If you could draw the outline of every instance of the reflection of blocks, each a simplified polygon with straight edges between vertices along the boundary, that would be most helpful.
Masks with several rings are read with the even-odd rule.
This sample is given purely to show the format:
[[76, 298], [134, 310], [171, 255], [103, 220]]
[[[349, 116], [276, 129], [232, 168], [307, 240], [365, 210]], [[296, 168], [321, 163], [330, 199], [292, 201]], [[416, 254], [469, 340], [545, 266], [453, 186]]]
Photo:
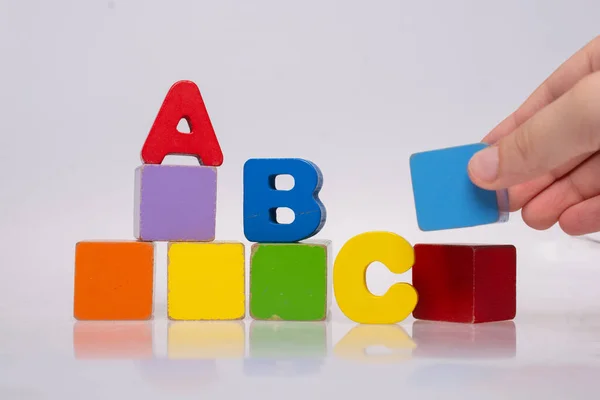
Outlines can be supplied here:
[[196, 166], [142, 165], [136, 169], [135, 178], [135, 237], [144, 241], [196, 241], [205, 242], [215, 240], [216, 214], [217, 171], [215, 167]]
[[259, 320], [315, 321], [326, 319], [330, 302], [329, 284], [330, 266], [330, 241], [308, 241], [303, 243], [257, 243], [252, 246], [250, 273], [250, 311], [252, 318]]
[[473, 184], [468, 175], [468, 162], [475, 153], [487, 146], [481, 143], [443, 149], [413, 154], [410, 159], [411, 174], [418, 224], [421, 230], [426, 231], [476, 226], [504, 221], [508, 219], [508, 199], [506, 191], [498, 192], [481, 189]]
[[214, 322], [187, 322], [170, 322], [168, 330], [168, 355], [169, 359], [204, 359], [227, 358], [243, 358], [245, 354], [245, 326], [242, 321]]
[[73, 346], [76, 359], [149, 359], [153, 358], [153, 345], [152, 322], [125, 322], [117, 323], [106, 321], [79, 321], [74, 325], [73, 332]]
[[416, 319], [454, 322], [473, 323], [509, 320], [515, 318], [516, 308], [516, 248], [511, 245], [457, 245], [435, 244], [416, 244], [414, 248], [415, 252], [415, 262], [412, 268], [412, 282], [419, 295], [419, 300], [412, 314]]
[[426, 321], [414, 321], [412, 328], [412, 336], [417, 345], [413, 353], [414, 357], [433, 358], [446, 358], [467, 359], [471, 358], [490, 359], [514, 358], [516, 354], [516, 328], [513, 321], [506, 321], [472, 325]]
[[169, 243], [168, 254], [168, 317], [175, 320], [229, 320], [242, 319], [245, 315], [245, 248], [243, 244], [238, 242], [214, 242], [210, 243]]
[[74, 293], [74, 315], [77, 320], [145, 320], [151, 318], [153, 306], [154, 248], [152, 243], [122, 241], [124, 242], [81, 242], [77, 244], [76, 249]]
[[[401, 326], [396, 324], [382, 325], [374, 325], [360, 324], [351, 329], [336, 345], [334, 349], [334, 354], [338, 357], [343, 359], [366, 363], [376, 364], [381, 363], [395, 363], [407, 360], [411, 358], [411, 353], [416, 346], [414, 342]], [[368, 354], [368, 348], [383, 346], [387, 350], [379, 354]]]
[[327, 325], [325, 322], [286, 322], [264, 321], [253, 321], [250, 327], [249, 351], [250, 357], [255, 358], [291, 359], [304, 358], [313, 358], [326, 357], [328, 352], [329, 340]]
[[324, 322], [291, 322], [269, 321], [253, 321], [250, 327], [249, 350], [249, 358], [244, 361], [244, 372], [250, 376], [287, 376], [311, 374], [318, 373], [328, 353], [330, 342], [328, 325]]

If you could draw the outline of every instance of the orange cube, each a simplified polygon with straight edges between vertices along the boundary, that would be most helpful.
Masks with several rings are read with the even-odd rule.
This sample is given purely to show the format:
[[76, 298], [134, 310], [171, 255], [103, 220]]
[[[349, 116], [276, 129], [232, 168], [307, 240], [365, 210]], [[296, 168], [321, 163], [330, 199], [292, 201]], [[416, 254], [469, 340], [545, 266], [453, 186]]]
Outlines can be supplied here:
[[74, 317], [79, 320], [147, 320], [152, 317], [153, 303], [154, 249], [153, 243], [130, 241], [106, 242], [90, 242], [78, 242], [76, 248], [74, 294]]

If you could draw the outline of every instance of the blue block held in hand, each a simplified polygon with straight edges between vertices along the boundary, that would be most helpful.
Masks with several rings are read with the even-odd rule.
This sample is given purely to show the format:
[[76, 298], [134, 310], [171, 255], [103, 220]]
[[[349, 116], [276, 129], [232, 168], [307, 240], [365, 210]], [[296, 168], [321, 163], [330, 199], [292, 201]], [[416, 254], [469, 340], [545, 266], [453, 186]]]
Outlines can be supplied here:
[[508, 192], [504, 190], [496, 192], [482, 189], [473, 184], [468, 175], [468, 163], [473, 155], [487, 146], [484, 142], [412, 154], [410, 158], [410, 169], [418, 224], [421, 231], [429, 231], [469, 227], [508, 221]]

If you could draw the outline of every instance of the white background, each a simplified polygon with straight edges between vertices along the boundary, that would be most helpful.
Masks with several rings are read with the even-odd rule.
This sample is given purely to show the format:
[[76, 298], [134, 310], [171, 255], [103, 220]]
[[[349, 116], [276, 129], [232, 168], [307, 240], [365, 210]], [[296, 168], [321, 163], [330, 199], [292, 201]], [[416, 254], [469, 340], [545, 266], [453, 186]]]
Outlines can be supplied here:
[[[557, 227], [541, 233], [527, 227], [516, 212], [506, 224], [439, 232], [420, 233], [417, 226], [407, 158], [414, 152], [476, 142], [513, 110], [564, 60], [599, 33], [600, 2], [594, 0], [546, 1], [539, 0], [371, 1], [231, 1], [0, 1], [0, 237], [3, 246], [0, 255], [0, 321], [6, 330], [16, 322], [43, 317], [71, 321], [75, 242], [90, 239], [133, 239], [133, 179], [144, 141], [168, 88], [179, 79], [190, 79], [199, 85], [226, 159], [219, 169], [217, 239], [242, 241], [242, 165], [253, 157], [300, 157], [315, 161], [325, 176], [321, 197], [328, 211], [328, 221], [317, 238], [333, 240], [334, 255], [350, 237], [368, 230], [388, 230], [399, 234], [411, 242], [513, 243], [518, 251], [518, 319], [541, 314], [563, 318], [594, 316], [600, 306], [600, 243], [565, 236]], [[369, 285], [375, 293], [383, 293], [396, 279], [410, 281], [410, 274], [396, 277], [377, 264], [368, 272]], [[156, 297], [159, 312], [166, 302], [166, 270], [159, 260], [157, 267]], [[191, 161], [171, 156], [168, 163]], [[163, 244], [158, 249], [159, 259], [165, 255]], [[334, 305], [335, 318], [344, 318]]]
[[[600, 246], [565, 236], [557, 227], [543, 233], [529, 229], [515, 212], [507, 224], [424, 234], [417, 227], [407, 158], [414, 152], [476, 142], [523, 101], [559, 64], [599, 33], [600, 3], [593, 1], [370, 1], [252, 1], [143, 1], [0, 1], [0, 42], [2, 57], [0, 80], [0, 205], [0, 237], [3, 242], [0, 314], [36, 313], [42, 305], [52, 314], [71, 315], [74, 244], [83, 239], [133, 239], [133, 176], [144, 140], [169, 87], [180, 79], [192, 79], [201, 89], [226, 159], [219, 169], [217, 239], [245, 241], [242, 228], [242, 164], [250, 157], [300, 157], [314, 161], [324, 172], [322, 196], [329, 218], [318, 238], [333, 239], [334, 255], [349, 237], [365, 231], [386, 230], [400, 234], [412, 243], [431, 242], [511, 243], [517, 246], [519, 258], [519, 311], [555, 309], [580, 313], [600, 303], [596, 284], [600, 278], [600, 267], [582, 271], [585, 262], [600, 255]], [[378, 265], [368, 275], [373, 291], [383, 293], [395, 278]], [[166, 292], [165, 276], [158, 269], [157, 300]], [[167, 162], [196, 162], [171, 156]], [[572, 275], [577, 271], [585, 274], [583, 281]]]

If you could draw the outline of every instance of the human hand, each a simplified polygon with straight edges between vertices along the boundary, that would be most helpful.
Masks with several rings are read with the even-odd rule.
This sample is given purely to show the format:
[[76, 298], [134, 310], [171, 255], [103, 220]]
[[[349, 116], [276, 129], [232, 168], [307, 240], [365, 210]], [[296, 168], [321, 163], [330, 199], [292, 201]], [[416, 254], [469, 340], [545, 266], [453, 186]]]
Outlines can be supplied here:
[[519, 108], [496, 127], [482, 141], [491, 145], [474, 155], [469, 164], [469, 175], [474, 184], [484, 189], [495, 190], [509, 188], [510, 211], [522, 210], [522, 217], [526, 224], [535, 229], [544, 230], [558, 223], [564, 232], [571, 235], [581, 235], [600, 231], [600, 35], [580, 50], [564, 63], [545, 81], [534, 92]]

